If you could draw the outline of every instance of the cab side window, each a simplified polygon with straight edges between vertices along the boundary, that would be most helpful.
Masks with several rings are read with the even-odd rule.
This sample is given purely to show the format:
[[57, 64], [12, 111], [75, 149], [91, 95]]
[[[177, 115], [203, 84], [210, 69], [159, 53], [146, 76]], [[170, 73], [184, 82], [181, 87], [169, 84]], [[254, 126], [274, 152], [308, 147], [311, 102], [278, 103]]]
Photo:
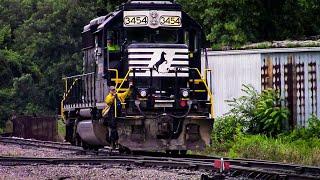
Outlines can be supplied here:
[[107, 34], [106, 37], [105, 45], [107, 49], [109, 52], [110, 53], [116, 53], [120, 51], [119, 38], [119, 33], [117, 31], [113, 30], [108, 30], [106, 34]]

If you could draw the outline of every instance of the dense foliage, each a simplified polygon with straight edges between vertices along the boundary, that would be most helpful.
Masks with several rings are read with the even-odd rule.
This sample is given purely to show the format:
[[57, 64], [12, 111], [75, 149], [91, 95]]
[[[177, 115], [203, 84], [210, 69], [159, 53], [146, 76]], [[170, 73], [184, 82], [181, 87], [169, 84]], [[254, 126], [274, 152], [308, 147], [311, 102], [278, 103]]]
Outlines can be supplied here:
[[289, 128], [288, 126], [289, 110], [285, 107], [281, 107], [281, 101], [283, 101], [280, 97], [279, 93], [272, 89], [268, 89], [263, 91], [259, 94], [252, 86], [248, 86], [244, 85], [242, 90], [244, 95], [240, 97], [229, 101], [229, 105], [233, 108], [230, 111], [231, 116], [235, 118], [237, 122], [241, 124], [247, 132], [254, 134], [262, 133], [270, 136], [274, 136], [280, 133]]
[[248, 42], [256, 42], [270, 40], [294, 39], [309, 36], [319, 35], [320, 31], [320, 13], [316, 13], [320, 11], [320, 4], [319, 0], [240, 0], [204, 0], [177, 0], [185, 5], [185, 9], [203, 25], [208, 39], [212, 42], [213, 47], [220, 48], [221, 46], [227, 46], [228, 48], [238, 46]]
[[[209, 154], [225, 156], [236, 158], [249, 158], [279, 161], [287, 163], [295, 163], [319, 166], [320, 158], [319, 154], [320, 150], [320, 120], [314, 116], [308, 120], [308, 127], [296, 129], [295, 130], [282, 133], [274, 137], [270, 137], [263, 134], [257, 134], [253, 135], [247, 132], [239, 131], [243, 127], [238, 124], [233, 124], [234, 119], [227, 115], [226, 117], [219, 119], [215, 126], [216, 131], [212, 132], [213, 142], [212, 147], [208, 147], [205, 153]], [[217, 131], [219, 127], [222, 131]], [[228, 130], [233, 129], [233, 132]]]
[[264, 134], [268, 136], [275, 136], [288, 130], [288, 124], [289, 112], [288, 108], [281, 106], [281, 100], [278, 93], [272, 89], [268, 89], [261, 92], [263, 93], [258, 93], [252, 86], [248, 86], [244, 85], [242, 90], [245, 95], [233, 99], [228, 102], [231, 107], [230, 112], [226, 116], [218, 118], [215, 122], [214, 127], [215, 132], [213, 138], [214, 142], [216, 141], [219, 143], [223, 141], [233, 141], [238, 132], [242, 132], [250, 134]]
[[311, 165], [319, 165], [320, 158], [319, 154], [320, 150], [320, 119], [315, 116], [311, 116], [308, 120], [308, 126], [302, 127], [289, 131], [285, 122], [288, 120], [288, 109], [280, 106], [280, 100], [277, 93], [272, 89], [264, 91], [260, 94], [255, 91], [251, 86], [244, 86], [243, 90], [245, 95], [231, 101], [232, 109], [228, 115], [218, 118], [215, 122], [212, 134], [212, 142], [211, 146], [207, 148], [206, 154], [211, 154], [239, 158], [249, 158], [270, 160]]
[[[61, 78], [65, 75], [72, 75], [81, 72], [81, 64], [80, 34], [84, 25], [96, 16], [104, 15], [126, 0], [95, 0], [91, 1], [79, 0], [0, 0], [0, 128], [13, 110], [19, 113], [56, 113], [62, 94]], [[207, 1], [193, 0], [178, 0], [186, 11], [202, 25], [212, 46], [218, 47], [225, 46], [235, 47], [248, 42], [267, 40], [278, 40], [288, 38], [297, 38], [319, 34], [320, 19], [319, 15], [320, 5], [319, 0], [281, 0], [277, 1], [247, 0], [238, 1], [234, 0], [211, 0]], [[267, 122], [269, 117], [265, 117]]]
[[123, 1], [112, 1], [98, 0], [94, 1], [72, 0], [0, 0], [0, 102], [0, 127], [4, 125], [4, 121], [9, 117], [13, 110], [19, 113], [28, 113], [26, 114], [39, 113], [52, 114], [57, 113], [62, 94], [62, 84], [61, 77], [69, 75], [73, 75], [81, 72], [82, 59], [81, 48], [81, 34], [83, 26], [96, 16], [105, 14]]
[[[222, 152], [230, 148], [230, 144], [235, 141], [243, 134], [262, 134], [269, 137], [275, 137], [280, 134], [287, 132], [288, 128], [287, 124], [289, 116], [289, 110], [285, 107], [281, 107], [281, 99], [279, 98], [279, 94], [275, 90], [269, 89], [262, 91], [262, 93], [258, 93], [252, 86], [248, 86], [244, 85], [242, 90], [244, 95], [238, 98], [235, 98], [229, 101], [231, 108], [230, 112], [226, 115], [222, 117], [216, 119], [213, 129], [212, 138], [213, 146], [219, 147]], [[319, 125], [313, 120], [311, 124], [312, 124], [316, 127]]]

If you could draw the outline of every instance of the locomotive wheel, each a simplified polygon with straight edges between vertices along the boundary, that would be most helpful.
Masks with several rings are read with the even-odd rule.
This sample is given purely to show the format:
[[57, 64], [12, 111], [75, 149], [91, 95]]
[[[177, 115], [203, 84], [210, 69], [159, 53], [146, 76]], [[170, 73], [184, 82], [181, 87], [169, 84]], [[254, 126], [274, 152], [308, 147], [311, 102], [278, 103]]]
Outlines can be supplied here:
[[130, 149], [126, 147], [119, 145], [119, 153], [122, 154], [131, 154], [132, 153]]
[[82, 140], [78, 133], [77, 132], [74, 138], [74, 141], [76, 146], [82, 146]]
[[81, 141], [81, 146], [82, 146], [84, 150], [89, 150], [90, 148], [90, 147], [87, 143], [82, 140]]

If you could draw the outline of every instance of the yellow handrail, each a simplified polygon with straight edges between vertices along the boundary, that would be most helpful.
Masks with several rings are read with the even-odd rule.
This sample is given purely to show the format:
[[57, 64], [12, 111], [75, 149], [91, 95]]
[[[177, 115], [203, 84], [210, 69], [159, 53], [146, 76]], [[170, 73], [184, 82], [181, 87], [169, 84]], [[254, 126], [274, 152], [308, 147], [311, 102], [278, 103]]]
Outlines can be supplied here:
[[[131, 69], [129, 69], [124, 78], [123, 79], [123, 80], [120, 85], [119, 88], [116, 88], [116, 93], [118, 93], [118, 92], [121, 88], [125, 81], [128, 77], [131, 71]], [[115, 109], [115, 117], [117, 117], [117, 102], [115, 97], [114, 107]]]
[[129, 69], [127, 73], [126, 74], [126, 75], [123, 79], [122, 83], [120, 84], [119, 88], [117, 88], [116, 87], [117, 93], [119, 89], [121, 89], [121, 88], [125, 81], [128, 77], [130, 73], [132, 70], [133, 69]]
[[60, 113], [62, 114], [60, 114], [63, 120], [66, 121], [66, 119], [64, 115], [64, 110], [63, 106], [64, 102], [69, 94], [72, 88], [79, 79], [80, 78], [76, 78], [73, 82], [69, 89], [67, 91], [67, 79], [63, 79], [65, 82], [65, 89], [66, 93], [64, 93], [64, 95], [60, 105], [61, 106], [60, 109], [61, 107], [61, 111]]
[[[210, 97], [211, 109], [211, 117], [214, 117], [214, 103], [213, 105], [214, 101], [213, 98], [213, 94], [212, 94], [210, 89], [207, 84], [205, 79], [201, 74], [198, 68], [189, 68], [194, 70], [198, 71], [197, 72], [204, 84], [208, 93], [209, 99]], [[208, 70], [207, 68], [206, 71]]]

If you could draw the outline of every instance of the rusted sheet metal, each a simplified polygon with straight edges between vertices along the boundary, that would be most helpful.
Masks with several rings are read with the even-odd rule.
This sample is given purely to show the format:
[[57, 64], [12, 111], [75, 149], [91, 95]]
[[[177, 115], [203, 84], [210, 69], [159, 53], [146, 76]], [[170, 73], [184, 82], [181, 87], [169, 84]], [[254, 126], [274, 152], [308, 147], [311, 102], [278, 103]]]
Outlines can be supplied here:
[[[293, 53], [287, 52], [289, 53], [270, 53], [262, 55], [262, 66], [261, 70], [262, 78], [261, 83], [262, 89], [268, 88], [268, 83], [266, 83], [270, 77], [273, 77], [272, 88], [276, 89], [280, 91], [281, 97], [285, 99], [284, 103], [290, 110], [291, 114], [289, 123], [291, 127], [300, 126], [306, 126], [308, 120], [312, 115], [316, 115], [320, 117], [319, 111], [320, 107], [319, 100], [319, 91], [320, 75], [319, 77], [320, 69], [319, 67], [320, 63], [320, 52], [297, 52]], [[272, 75], [264, 75], [267, 68], [273, 68]], [[273, 62], [269, 63], [266, 63], [268, 60]], [[280, 83], [278, 80], [280, 76]]]
[[297, 110], [296, 112], [297, 100], [296, 96], [297, 90], [297, 77], [296, 79], [297, 74], [297, 70], [296, 68], [294, 59], [292, 55], [288, 55], [290, 56], [287, 56], [287, 62], [284, 62], [286, 60], [283, 60], [283, 65], [282, 67], [284, 68], [284, 78], [285, 76], [284, 82], [285, 86], [281, 90], [281, 97], [286, 99], [285, 104], [286, 102], [286, 105], [289, 109], [291, 113], [290, 114], [289, 124], [292, 128], [293, 127], [296, 125], [297, 117]]
[[318, 98], [319, 94], [317, 94], [317, 87], [319, 87], [319, 84], [317, 84], [317, 74], [319, 77], [319, 70], [317, 73], [317, 66], [316, 62], [309, 62], [308, 65], [308, 77], [309, 75], [308, 83], [308, 87], [310, 87], [309, 96], [310, 105], [311, 111], [312, 112], [316, 115], [320, 109], [317, 109], [317, 103], [320, 103], [320, 102], [317, 102], [317, 96]]
[[18, 137], [42, 140], [52, 141], [56, 141], [57, 139], [57, 122], [55, 118], [51, 117], [43, 117], [23, 116], [18, 116], [12, 120], [13, 122], [13, 136]]
[[[229, 111], [230, 109], [225, 101], [241, 96], [241, 84], [251, 84], [259, 91], [269, 88], [277, 89], [284, 101], [281, 104], [288, 107], [291, 111], [290, 124], [292, 127], [299, 126], [306, 126], [308, 120], [312, 114], [320, 117], [320, 48], [282, 48], [278, 49], [254, 50], [230, 51], [208, 51], [208, 68], [213, 69], [211, 77], [213, 81], [213, 87], [211, 87], [213, 91], [215, 100], [214, 105], [217, 116], [220, 116]], [[203, 54], [203, 63], [202, 69], [204, 69], [205, 59]]]

